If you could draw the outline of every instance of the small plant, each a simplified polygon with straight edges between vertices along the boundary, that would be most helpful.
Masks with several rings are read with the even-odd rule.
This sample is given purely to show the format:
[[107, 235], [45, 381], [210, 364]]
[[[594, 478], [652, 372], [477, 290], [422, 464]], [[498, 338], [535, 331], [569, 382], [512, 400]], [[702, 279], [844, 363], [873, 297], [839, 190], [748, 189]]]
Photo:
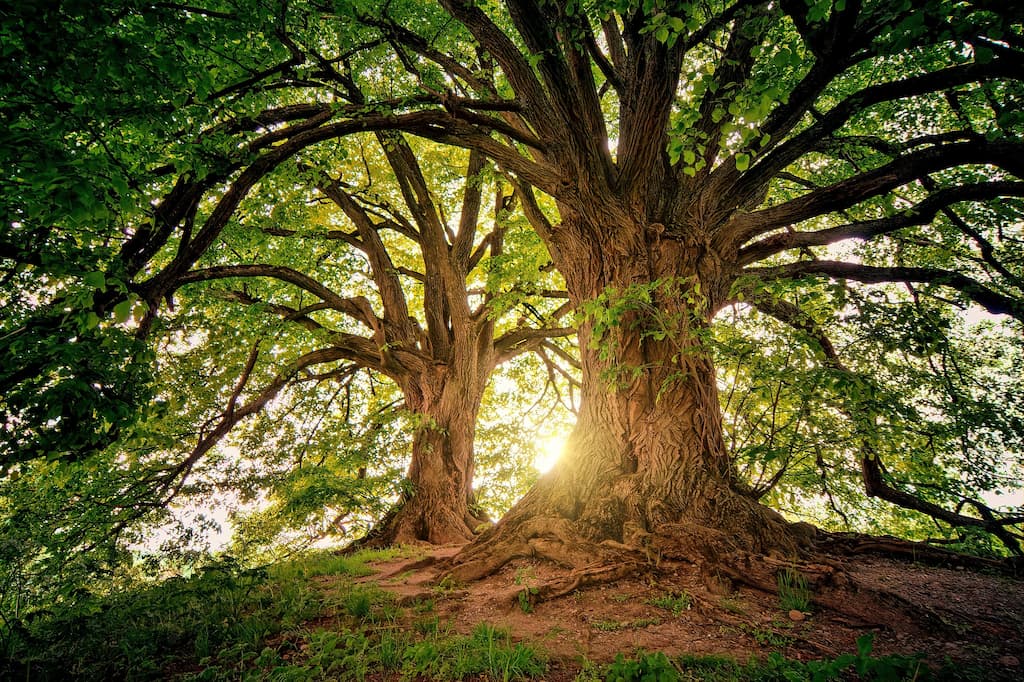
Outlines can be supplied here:
[[627, 626], [623, 622], [612, 620], [599, 620], [591, 623], [591, 627], [598, 630], [605, 631], [616, 631], [622, 629]]
[[674, 615], [678, 615], [691, 608], [691, 598], [685, 591], [677, 594], [671, 593], [667, 593], [647, 600], [650, 605], [670, 611]]
[[618, 654], [614, 662], [607, 667], [605, 678], [606, 682], [677, 682], [680, 678], [679, 671], [663, 652], [655, 653], [640, 653], [635, 660], [624, 658], [622, 654]]
[[426, 614], [433, 613], [437, 607], [434, 599], [427, 599], [419, 600], [414, 603], [412, 607], [413, 612], [419, 614]]
[[601, 668], [602, 667], [585, 657], [582, 658], [580, 662], [581, 668], [579, 672], [575, 677], [574, 682], [601, 682], [603, 679]]
[[609, 599], [614, 602], [619, 603], [623, 603], [627, 601], [631, 598], [631, 595], [624, 593], [617, 593], [610, 596]]
[[534, 599], [539, 593], [539, 589], [532, 584], [536, 579], [536, 575], [532, 567], [525, 567], [517, 570], [513, 581], [515, 585], [522, 585], [524, 588], [517, 593], [517, 602], [522, 612], [526, 614], [532, 613], [534, 609], [533, 605]]
[[533, 599], [539, 592], [539, 588], [530, 586], [531, 587], [525, 587], [517, 593], [517, 598], [518, 604], [522, 612], [528, 614], [533, 612]]
[[615, 631], [625, 629], [637, 629], [653, 625], [660, 625], [661, 619], [654, 617], [648, 617], [646, 618], [640, 618], [628, 621], [603, 620], [594, 622], [590, 625], [598, 630], [605, 631]]
[[536, 575], [534, 569], [531, 567], [524, 567], [516, 570], [516, 571], [513, 581], [515, 585], [528, 585], [536, 579]]
[[778, 574], [777, 579], [779, 600], [781, 608], [785, 611], [795, 610], [802, 612], [809, 612], [813, 594], [809, 587], [806, 577], [794, 569], [786, 568]]
[[442, 596], [450, 594], [460, 588], [458, 583], [451, 575], [445, 575], [434, 589], [435, 593]]
[[370, 609], [373, 605], [369, 595], [364, 592], [351, 592], [345, 598], [345, 612], [349, 615], [358, 620], [362, 620], [370, 614]]
[[439, 618], [436, 614], [428, 617], [422, 618], [414, 621], [414, 627], [418, 633], [424, 636], [434, 635], [438, 632], [439, 626]]
[[746, 608], [738, 599], [731, 597], [725, 597], [719, 600], [719, 606], [723, 609], [731, 613], [742, 615], [746, 613]]
[[773, 649], [780, 649], [786, 647], [793, 643], [793, 638], [786, 635], [767, 628], [760, 628], [744, 624], [739, 626], [740, 630], [754, 639], [759, 645], [769, 647]]

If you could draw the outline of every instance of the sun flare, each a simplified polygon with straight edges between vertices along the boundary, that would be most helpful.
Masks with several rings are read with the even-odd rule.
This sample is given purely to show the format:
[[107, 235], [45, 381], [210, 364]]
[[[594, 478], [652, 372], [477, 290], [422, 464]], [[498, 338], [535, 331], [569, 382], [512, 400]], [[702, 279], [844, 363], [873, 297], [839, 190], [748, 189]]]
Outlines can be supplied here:
[[566, 439], [566, 435], [554, 435], [538, 439], [536, 443], [536, 453], [534, 459], [534, 468], [541, 474], [547, 473], [554, 466], [561, 456], [565, 447]]

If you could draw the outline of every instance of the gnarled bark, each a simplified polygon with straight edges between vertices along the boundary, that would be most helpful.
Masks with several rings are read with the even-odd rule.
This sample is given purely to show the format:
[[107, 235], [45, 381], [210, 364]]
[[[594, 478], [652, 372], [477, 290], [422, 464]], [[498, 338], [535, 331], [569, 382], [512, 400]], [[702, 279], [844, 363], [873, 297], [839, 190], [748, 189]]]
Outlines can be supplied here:
[[484, 576], [517, 556], [539, 556], [581, 571], [607, 563], [653, 563], [663, 558], [684, 559], [705, 565], [712, 578], [723, 555], [766, 553], [796, 554], [798, 544], [783, 518], [748, 495], [737, 480], [724, 444], [714, 367], [700, 340], [713, 311], [726, 296], [729, 281], [714, 258], [697, 249], [683, 250], [677, 242], [660, 242], [659, 226], [624, 225], [617, 242], [591, 253], [571, 237], [570, 224], [563, 225], [557, 260], [576, 306], [589, 312], [579, 330], [584, 384], [580, 415], [562, 460], [495, 526], [455, 558], [452, 575], [463, 580]]
[[376, 547], [423, 542], [438, 544], [464, 543], [470, 540], [488, 517], [476, 509], [472, 485], [474, 464], [473, 444], [476, 417], [487, 376], [461, 368], [438, 366], [431, 374], [432, 381], [410, 381], [403, 385], [407, 404], [421, 419], [413, 438], [410, 464], [407, 475], [407, 489], [392, 511], [386, 515], [359, 545]]

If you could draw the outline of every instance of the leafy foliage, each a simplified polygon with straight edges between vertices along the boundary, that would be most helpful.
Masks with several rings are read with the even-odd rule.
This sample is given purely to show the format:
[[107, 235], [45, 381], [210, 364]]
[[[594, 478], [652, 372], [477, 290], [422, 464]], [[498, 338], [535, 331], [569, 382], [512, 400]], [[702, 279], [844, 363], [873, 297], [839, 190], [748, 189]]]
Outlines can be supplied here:
[[[542, 652], [529, 645], [512, 643], [507, 632], [481, 622], [468, 637], [437, 630], [418, 640], [395, 625], [400, 613], [384, 591], [345, 583], [346, 578], [364, 574], [366, 560], [388, 558], [384, 553], [364, 553], [349, 558], [316, 553], [261, 569], [241, 569], [229, 560], [204, 566], [191, 578], [174, 577], [155, 584], [124, 586], [108, 594], [87, 593], [51, 612], [41, 612], [30, 618], [6, 620], [1, 630], [4, 674], [39, 679], [193, 679], [198, 680], [243, 679], [265, 680], [314, 679], [360, 680], [377, 671], [390, 670], [409, 677], [428, 676], [433, 679], [461, 679], [483, 673], [498, 681], [542, 676], [546, 668]], [[345, 618], [340, 629], [308, 628], [309, 621], [330, 616]], [[311, 577], [330, 576], [339, 583], [330, 592], [317, 588]]]

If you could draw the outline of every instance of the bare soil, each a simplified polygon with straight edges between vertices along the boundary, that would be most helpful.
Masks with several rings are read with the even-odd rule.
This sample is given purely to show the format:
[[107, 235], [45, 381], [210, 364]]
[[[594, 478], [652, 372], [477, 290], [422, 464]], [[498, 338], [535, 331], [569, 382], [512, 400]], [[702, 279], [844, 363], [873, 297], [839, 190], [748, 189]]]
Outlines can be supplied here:
[[[612, 661], [619, 652], [630, 656], [639, 650], [677, 655], [719, 655], [745, 661], [777, 651], [799, 660], [830, 658], [855, 651], [858, 636], [873, 633], [875, 654], [922, 654], [930, 665], [954, 664], [981, 670], [992, 680], [1024, 680], [1024, 580], [966, 569], [929, 566], [881, 557], [837, 559], [845, 578], [839, 586], [811, 586], [811, 603], [804, 613], [782, 608], [778, 594], [741, 587], [725, 595], [709, 593], [692, 565], [663, 563], [644, 574], [580, 590], [553, 600], [530, 604], [525, 600], [530, 588], [562, 575], [564, 570], [549, 563], [525, 560], [510, 564], [492, 576], [462, 586], [439, 580], [444, 561], [458, 552], [459, 546], [425, 548], [425, 554], [371, 565], [379, 572], [363, 579], [393, 593], [405, 605], [433, 599], [435, 615], [456, 632], [469, 633], [476, 624], [484, 621], [510, 630], [514, 639], [539, 644], [551, 657], [549, 680], [572, 680], [585, 658], [598, 664]], [[686, 594], [690, 605], [676, 613], [651, 603], [655, 599]]]

